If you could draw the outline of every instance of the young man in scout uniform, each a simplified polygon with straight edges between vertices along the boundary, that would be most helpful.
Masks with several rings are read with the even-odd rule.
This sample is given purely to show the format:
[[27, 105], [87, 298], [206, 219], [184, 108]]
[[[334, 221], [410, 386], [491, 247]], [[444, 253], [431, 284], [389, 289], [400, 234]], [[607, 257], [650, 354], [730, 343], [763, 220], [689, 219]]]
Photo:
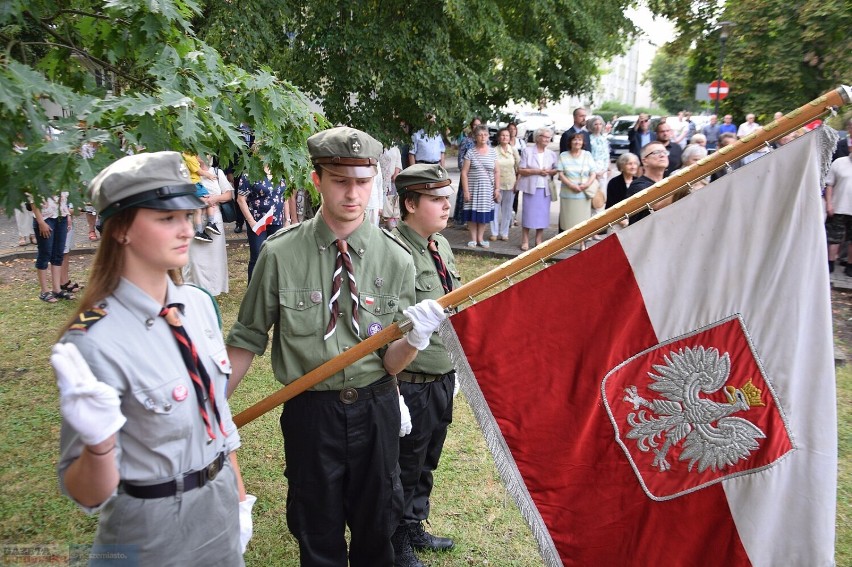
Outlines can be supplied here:
[[[421, 523], [429, 518], [429, 498], [433, 484], [432, 473], [437, 467], [452, 415], [454, 389], [456, 380], [452, 362], [440, 338], [434, 333], [429, 344], [405, 370], [398, 373], [399, 387], [412, 418], [412, 433], [400, 439], [400, 463], [404, 500], [403, 517], [393, 539], [396, 555], [396, 565], [402, 567], [422, 567], [413, 549], [446, 550], [454, 546], [452, 539], [430, 535]], [[416, 271], [415, 278], [416, 300], [437, 299], [458, 286], [460, 281], [451, 249], [447, 241], [439, 232], [446, 228], [450, 209], [449, 197], [453, 192], [447, 171], [439, 165], [416, 164], [397, 175], [396, 186], [400, 195], [402, 222], [394, 231], [412, 253]]]
[[[315, 169], [311, 177], [322, 198], [322, 206], [315, 218], [274, 234], [263, 246], [238, 316], [227, 341], [233, 369], [229, 385], [229, 394], [237, 387], [254, 357], [266, 351], [269, 329], [274, 328], [271, 361], [275, 378], [286, 385], [385, 327], [408, 317], [414, 325], [406, 336], [352, 364], [284, 405], [280, 421], [285, 443], [288, 527], [299, 542], [301, 566], [392, 566], [394, 559], [391, 536], [399, 522], [402, 500], [398, 461], [399, 448], [398, 435], [411, 429], [401, 430], [403, 404], [393, 375], [403, 370], [427, 344], [445, 314], [435, 301], [414, 305], [414, 270], [410, 254], [390, 234], [363, 220], [382, 146], [370, 136], [352, 128], [338, 127], [310, 136], [307, 143]], [[351, 543], [347, 552], [344, 525], [350, 527]]]

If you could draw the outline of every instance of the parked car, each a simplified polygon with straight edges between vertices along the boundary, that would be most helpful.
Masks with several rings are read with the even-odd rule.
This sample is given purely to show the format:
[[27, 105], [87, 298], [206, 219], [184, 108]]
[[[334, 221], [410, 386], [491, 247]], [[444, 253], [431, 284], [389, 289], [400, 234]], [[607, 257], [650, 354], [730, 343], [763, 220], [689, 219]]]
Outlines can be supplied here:
[[[620, 155], [629, 151], [628, 131], [636, 122], [638, 115], [628, 115], [617, 118], [610, 132], [607, 137], [609, 141], [611, 159], [617, 159]], [[654, 130], [661, 117], [654, 114], [651, 118], [650, 128]]]
[[[525, 111], [517, 114], [514, 119], [518, 129], [518, 137], [531, 143], [535, 130], [541, 127], [546, 127], [553, 129], [555, 124], [554, 119], [546, 113], [530, 111]], [[497, 134], [500, 129], [506, 126], [508, 122], [489, 122], [487, 125], [489, 131], [489, 135], [493, 145], [497, 145]]]
[[517, 118], [511, 115], [506, 115], [507, 121], [490, 121], [486, 123], [489, 133], [489, 138], [492, 146], [496, 146], [498, 144], [497, 137], [499, 130], [507, 126], [509, 121], [513, 121], [517, 123]]
[[553, 129], [555, 125], [553, 118], [548, 114], [540, 112], [523, 112], [518, 115], [518, 136], [529, 142], [533, 142], [533, 136], [536, 129], [544, 127]]

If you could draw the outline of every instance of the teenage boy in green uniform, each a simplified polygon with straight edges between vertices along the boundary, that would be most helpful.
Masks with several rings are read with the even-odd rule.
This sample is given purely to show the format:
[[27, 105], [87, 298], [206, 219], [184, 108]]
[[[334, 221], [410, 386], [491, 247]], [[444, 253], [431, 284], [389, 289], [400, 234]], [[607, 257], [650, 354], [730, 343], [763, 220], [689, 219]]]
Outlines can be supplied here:
[[[437, 467], [449, 425], [452, 420], [453, 397], [456, 384], [455, 370], [445, 347], [437, 334], [433, 334], [428, 345], [406, 369], [397, 374], [400, 391], [411, 414], [413, 432], [401, 439], [399, 460], [404, 497], [403, 517], [393, 539], [397, 567], [419, 567], [423, 566], [413, 549], [444, 550], [454, 547], [450, 538], [433, 536], [424, 529], [423, 524], [429, 517], [429, 498], [433, 484], [432, 473]], [[450, 208], [449, 197], [453, 192], [446, 170], [438, 164], [416, 164], [406, 169], [397, 176], [395, 183], [399, 193], [402, 223], [393, 231], [409, 249], [414, 260], [416, 300], [437, 299], [458, 286], [460, 281], [452, 251], [447, 241], [438, 231], [446, 229]]]
[[[301, 566], [350, 565], [354, 567], [392, 566], [394, 558], [391, 536], [399, 521], [403, 499], [398, 464], [398, 436], [411, 431], [395, 378], [424, 347], [445, 316], [436, 301], [414, 305], [414, 269], [410, 255], [392, 235], [363, 220], [382, 146], [365, 132], [338, 126], [309, 137], [308, 148], [315, 168], [311, 179], [322, 197], [321, 209], [314, 218], [272, 235], [262, 248], [238, 316], [227, 340], [233, 371], [228, 385], [229, 394], [236, 388], [255, 356], [266, 351], [269, 329], [273, 329], [271, 362], [275, 378], [286, 385], [385, 327], [408, 318], [414, 327], [402, 338], [352, 364], [284, 405], [280, 421], [285, 447], [288, 527], [299, 542]], [[351, 540], [347, 551], [344, 526], [349, 525]]]

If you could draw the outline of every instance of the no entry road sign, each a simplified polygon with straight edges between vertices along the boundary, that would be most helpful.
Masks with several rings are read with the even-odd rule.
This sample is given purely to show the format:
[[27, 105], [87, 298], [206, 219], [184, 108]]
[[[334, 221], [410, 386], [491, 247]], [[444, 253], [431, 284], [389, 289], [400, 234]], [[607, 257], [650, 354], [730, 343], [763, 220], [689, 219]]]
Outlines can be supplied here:
[[715, 100], [717, 99], [722, 100], [727, 97], [729, 92], [729, 88], [728, 84], [724, 81], [714, 81], [709, 84], [708, 89], [708, 95], [711, 100]]

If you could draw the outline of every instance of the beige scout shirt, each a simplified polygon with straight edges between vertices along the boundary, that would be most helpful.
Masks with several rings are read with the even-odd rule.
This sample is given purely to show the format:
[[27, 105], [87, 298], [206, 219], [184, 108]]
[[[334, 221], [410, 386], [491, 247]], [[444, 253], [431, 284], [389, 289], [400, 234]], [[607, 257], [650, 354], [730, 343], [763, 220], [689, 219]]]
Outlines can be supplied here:
[[[427, 240], [403, 222], [394, 231], [411, 252], [416, 271], [415, 281], [416, 301], [427, 299], [437, 299], [445, 294], [432, 256], [427, 247]], [[429, 346], [418, 354], [414, 361], [406, 369], [406, 371], [429, 374], [445, 374], [453, 370], [453, 364], [438, 333], [433, 333]], [[453, 281], [453, 290], [460, 285], [460, 275], [456, 267], [452, 250], [447, 240], [440, 234], [431, 235], [438, 245], [438, 251]]]
[[[335, 333], [324, 341], [324, 334], [330, 318], [329, 302], [337, 253], [336, 237], [319, 215], [312, 219], [279, 232], [268, 239], [262, 249], [236, 321], [227, 339], [227, 345], [244, 349], [259, 355], [266, 350], [269, 329], [273, 329], [272, 366], [276, 380], [288, 384], [368, 337], [404, 318], [402, 311], [414, 303], [414, 268], [411, 258], [404, 246], [388, 233], [366, 221], [347, 238], [359, 295], [359, 336], [355, 334], [352, 324], [352, 303], [345, 278], [338, 302], [339, 315]], [[381, 349], [359, 360], [316, 386], [311, 390], [340, 390], [346, 387], [365, 387], [386, 375], [382, 359], [386, 349]]]
[[[209, 402], [206, 407], [216, 438], [209, 443], [192, 382], [170, 328], [159, 312], [162, 306], [132, 283], [122, 278], [117, 289], [100, 304], [106, 315], [85, 330], [68, 330], [61, 341], [76, 345], [98, 379], [116, 389], [121, 399], [121, 411], [128, 420], [118, 433], [115, 454], [121, 480], [141, 484], [155, 484], [207, 466], [221, 451], [235, 451], [240, 445], [240, 438], [230, 412], [225, 393], [227, 379], [231, 370], [215, 311], [209, 295], [193, 286], [168, 284], [167, 304], [178, 303], [185, 305], [181, 320], [215, 386], [215, 396], [227, 437], [222, 435]], [[65, 470], [82, 452], [83, 444], [74, 430], [63, 422], [60, 443], [61, 455], [58, 467], [61, 484]]]

